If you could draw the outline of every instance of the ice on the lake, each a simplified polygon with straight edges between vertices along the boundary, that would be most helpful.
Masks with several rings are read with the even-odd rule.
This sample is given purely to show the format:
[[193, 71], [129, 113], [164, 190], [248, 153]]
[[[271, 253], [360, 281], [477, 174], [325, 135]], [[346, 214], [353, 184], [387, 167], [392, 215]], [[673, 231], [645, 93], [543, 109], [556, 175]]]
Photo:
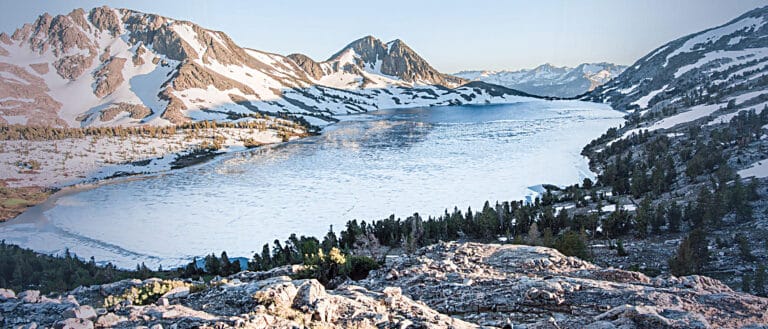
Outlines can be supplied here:
[[[0, 225], [0, 234], [7, 242], [53, 254], [67, 248], [84, 258], [95, 256], [98, 261], [110, 261], [120, 267], [131, 268], [143, 260], [149, 267], [182, 265], [193, 257], [226, 250], [230, 256], [249, 257], [265, 243], [287, 239], [290, 234], [323, 236], [331, 224], [338, 233], [349, 219], [376, 220], [393, 214], [403, 218], [417, 212], [422, 216], [436, 216], [453, 207], [480, 209], [485, 201], [519, 200], [540, 193], [529, 188], [538, 184], [571, 185], [594, 176], [580, 152], [583, 146], [609, 128], [623, 122], [622, 114], [604, 105], [571, 101], [541, 101], [506, 105], [420, 108], [369, 113], [357, 120], [353, 116], [325, 129], [324, 134], [282, 145], [227, 155], [222, 160], [147, 179], [120, 182], [62, 196], [48, 209], [31, 219], [13, 221]], [[35, 238], [44, 231], [44, 239]]]

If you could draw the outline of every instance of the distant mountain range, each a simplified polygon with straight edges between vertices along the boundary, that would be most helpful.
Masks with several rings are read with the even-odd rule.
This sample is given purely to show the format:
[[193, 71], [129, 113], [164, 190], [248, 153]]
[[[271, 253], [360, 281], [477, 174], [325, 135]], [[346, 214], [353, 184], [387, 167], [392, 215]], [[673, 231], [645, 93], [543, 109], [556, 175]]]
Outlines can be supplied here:
[[548, 64], [544, 64], [532, 69], [526, 69], [515, 71], [463, 71], [453, 75], [464, 79], [480, 81], [499, 85], [537, 95], [557, 97], [574, 97], [592, 90], [620, 74], [625, 70], [626, 66], [608, 63], [584, 63], [573, 68], [567, 67], [558, 67]]
[[514, 102], [527, 94], [514, 90], [482, 83], [465, 84], [466, 80], [438, 72], [400, 39], [386, 43], [369, 36], [353, 42], [322, 63], [300, 54], [285, 56], [238, 46], [225, 33], [202, 28], [194, 23], [131, 10], [100, 7], [88, 11], [77, 9], [66, 15], [43, 14], [33, 23], [22, 26], [11, 35], [0, 33], [0, 123], [81, 127], [111, 125], [176, 124], [194, 120], [235, 120], [254, 113], [289, 113], [299, 115], [316, 124], [330, 123], [335, 115], [362, 112], [384, 108], [442, 105], [500, 103]]

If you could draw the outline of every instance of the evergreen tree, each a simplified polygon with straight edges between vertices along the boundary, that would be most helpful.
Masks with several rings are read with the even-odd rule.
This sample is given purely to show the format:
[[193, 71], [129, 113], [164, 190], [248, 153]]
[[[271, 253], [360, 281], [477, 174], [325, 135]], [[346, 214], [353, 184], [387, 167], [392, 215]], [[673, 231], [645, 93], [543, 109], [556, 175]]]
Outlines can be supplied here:
[[750, 282], [751, 281], [749, 276], [747, 273], [743, 273], [742, 276], [742, 281], [741, 279], [742, 284], [741, 288], [742, 292], [747, 293], [751, 293]]
[[570, 226], [570, 222], [569, 224], [570, 218], [568, 212], [566, 209], [562, 209], [558, 211], [557, 215], [553, 224], [551, 227], [554, 235], [556, 235], [560, 233], [563, 229]]
[[264, 244], [262, 249], [261, 256], [261, 262], [262, 260], [261, 268], [262, 270], [266, 270], [270, 269], [274, 267], [271, 256], [270, 251], [269, 244]]
[[669, 232], [679, 232], [681, 224], [682, 218], [682, 211], [679, 206], [676, 202], [672, 202], [667, 209], [667, 216], [669, 223]]
[[225, 250], [221, 253], [220, 260], [220, 271], [219, 271], [222, 276], [227, 276], [233, 273], [230, 272], [231, 267], [231, 263]]
[[559, 251], [565, 255], [578, 257], [585, 260], [590, 260], [590, 254], [586, 243], [586, 239], [584, 234], [577, 233], [572, 231], [568, 231], [562, 235], [556, 240], [555, 244], [555, 248]]
[[263, 271], [262, 266], [263, 262], [260, 254], [255, 252], [252, 258], [248, 263], [248, 270], [251, 271]]
[[617, 256], [622, 257], [628, 256], [628, 254], [625, 249], [623, 243], [623, 242], [620, 238], [617, 242], [616, 248], [617, 250]]
[[736, 241], [740, 254], [741, 258], [745, 261], [750, 262], [756, 259], [751, 250], [748, 239], [745, 235], [741, 233], [737, 233], [734, 240]]
[[206, 273], [213, 275], [219, 275], [221, 272], [221, 264], [219, 260], [215, 255], [216, 254], [211, 254], [205, 257], [205, 269]]
[[638, 238], [643, 238], [647, 237], [648, 229], [649, 224], [653, 221], [654, 217], [654, 212], [652, 208], [651, 199], [650, 197], [645, 197], [641, 202], [636, 212], [635, 223], [636, 223], [635, 228], [636, 234]]
[[321, 245], [323, 250], [327, 253], [328, 251], [329, 253], [332, 248], [338, 247], [338, 240], [336, 235], [333, 230], [333, 224], [332, 226], [331, 224], [328, 232], [324, 238]]
[[[626, 233], [626, 230], [629, 224], [625, 216], [628, 213], [622, 209], [618, 209], [607, 216], [602, 222], [602, 234], [610, 238], [614, 238], [622, 235]], [[582, 228], [592, 230], [591, 225], [594, 221], [598, 221], [599, 217], [593, 213], [588, 216], [578, 215], [574, 216], [573, 226], [578, 225], [578, 229]], [[572, 227], [572, 229], [577, 229], [576, 227]], [[594, 233], [593, 238], [596, 236]]]
[[754, 281], [754, 291], [756, 296], [766, 297], [766, 291], [765, 287], [766, 283], [766, 269], [764, 265], [760, 265], [757, 269], [755, 274]]
[[675, 275], [680, 276], [700, 273], [708, 260], [708, 244], [705, 233], [702, 229], [694, 229], [681, 243], [677, 250], [676, 255], [669, 260], [670, 271]]
[[657, 234], [661, 231], [661, 227], [665, 225], [666, 223], [667, 207], [664, 203], [660, 203], [657, 208], [653, 215], [651, 223], [652, 231]]
[[751, 207], [748, 202], [750, 198], [748, 187], [746, 187], [742, 184], [740, 179], [735, 179], [733, 187], [731, 187], [729, 192], [728, 209], [732, 209], [736, 216], [736, 221], [743, 223], [753, 219], [753, 212]]

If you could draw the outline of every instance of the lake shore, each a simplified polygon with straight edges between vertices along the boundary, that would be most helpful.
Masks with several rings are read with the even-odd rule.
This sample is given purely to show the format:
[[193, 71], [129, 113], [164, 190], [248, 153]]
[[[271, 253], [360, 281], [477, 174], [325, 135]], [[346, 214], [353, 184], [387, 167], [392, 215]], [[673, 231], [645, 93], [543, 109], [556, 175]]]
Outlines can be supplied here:
[[[37, 141], [17, 140], [0, 141], [0, 172], [4, 173], [0, 180], [0, 222], [11, 220], [32, 207], [43, 202], [60, 190], [86, 186], [95, 187], [118, 178], [164, 173], [208, 162], [223, 154], [245, 151], [259, 146], [283, 143], [284, 139], [274, 130], [258, 130], [242, 128], [212, 128], [192, 132], [184, 131], [169, 137], [146, 137], [142, 136], [102, 137], [87, 136], [82, 138]], [[311, 135], [306, 132], [296, 132], [294, 136], [288, 137], [288, 141]], [[214, 141], [221, 143], [216, 147], [205, 146]]]
[[[372, 220], [391, 214], [401, 217], [414, 212], [437, 215], [447, 207], [480, 207], [483, 200], [517, 200], [531, 193], [530, 186], [544, 182], [566, 186], [592, 174], [579, 151], [596, 132], [621, 121], [619, 114], [599, 104], [575, 102], [537, 102], [525, 104], [482, 107], [436, 108], [384, 111], [346, 120], [328, 127], [319, 136], [261, 147], [252, 152], [232, 152], [199, 166], [153, 174], [91, 182], [76, 194], [56, 196], [57, 205], [46, 214], [50, 219], [46, 225], [34, 227], [13, 221], [1, 227], [7, 241], [48, 254], [61, 252], [67, 248], [85, 257], [94, 256], [99, 261], [112, 261], [125, 269], [143, 261], [153, 268], [162, 263], [164, 268], [186, 264], [193, 257], [224, 249], [233, 256], [249, 257], [259, 244], [294, 233], [321, 236], [330, 226], [341, 228], [347, 220], [354, 218]], [[307, 212], [293, 213], [296, 200], [302, 200], [302, 207], [317, 209], [311, 221], [305, 220]], [[579, 136], [562, 137], [559, 131], [581, 127]], [[266, 218], [285, 218], [281, 225], [265, 225]], [[377, 183], [383, 174], [392, 175], [388, 186]], [[404, 151], [408, 153], [408, 161], [388, 161], [402, 156]], [[543, 169], [533, 163], [547, 163], [556, 167]], [[443, 184], [442, 194], [428, 193]], [[447, 181], [439, 177], [446, 175], [460, 179]], [[459, 154], [470, 161], [455, 162]], [[415, 159], [431, 159], [416, 164]], [[188, 244], [201, 239], [206, 243]], [[549, 147], [531, 147], [543, 143]], [[523, 157], [509, 155], [528, 154]]]

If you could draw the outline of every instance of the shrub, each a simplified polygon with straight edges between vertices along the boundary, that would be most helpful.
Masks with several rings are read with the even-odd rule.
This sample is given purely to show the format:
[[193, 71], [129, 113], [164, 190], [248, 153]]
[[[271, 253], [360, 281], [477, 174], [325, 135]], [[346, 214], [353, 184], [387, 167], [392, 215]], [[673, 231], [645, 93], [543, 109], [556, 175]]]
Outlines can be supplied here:
[[107, 308], [115, 307], [125, 301], [129, 301], [133, 305], [146, 305], [154, 303], [163, 295], [177, 287], [190, 287], [191, 285], [182, 281], [172, 280], [165, 280], [161, 281], [154, 281], [138, 287], [132, 287], [124, 291], [121, 295], [117, 296], [111, 295], [106, 297], [103, 303], [104, 307]]
[[622, 257], [628, 256], [628, 254], [625, 249], [623, 245], [623, 241], [622, 240], [618, 240], [616, 250], [617, 248], [617, 256]]
[[381, 265], [373, 259], [369, 257], [361, 256], [349, 256], [347, 265], [348, 275], [352, 280], [358, 280], [365, 279], [368, 275], [371, 270], [375, 270], [381, 267]]
[[586, 260], [590, 259], [590, 254], [588, 249], [584, 238], [581, 234], [571, 231], [569, 231], [559, 237], [555, 243], [555, 248], [562, 253], [567, 256], [574, 256]]
[[348, 277], [354, 280], [365, 279], [371, 270], [377, 269], [381, 266], [374, 259], [364, 256], [347, 256], [339, 249], [333, 246], [326, 256], [322, 249], [319, 249], [316, 257], [306, 257], [312, 261], [305, 262], [305, 269], [300, 272], [296, 277], [302, 279], [315, 279], [325, 286], [331, 288], [331, 284], [334, 279]]

